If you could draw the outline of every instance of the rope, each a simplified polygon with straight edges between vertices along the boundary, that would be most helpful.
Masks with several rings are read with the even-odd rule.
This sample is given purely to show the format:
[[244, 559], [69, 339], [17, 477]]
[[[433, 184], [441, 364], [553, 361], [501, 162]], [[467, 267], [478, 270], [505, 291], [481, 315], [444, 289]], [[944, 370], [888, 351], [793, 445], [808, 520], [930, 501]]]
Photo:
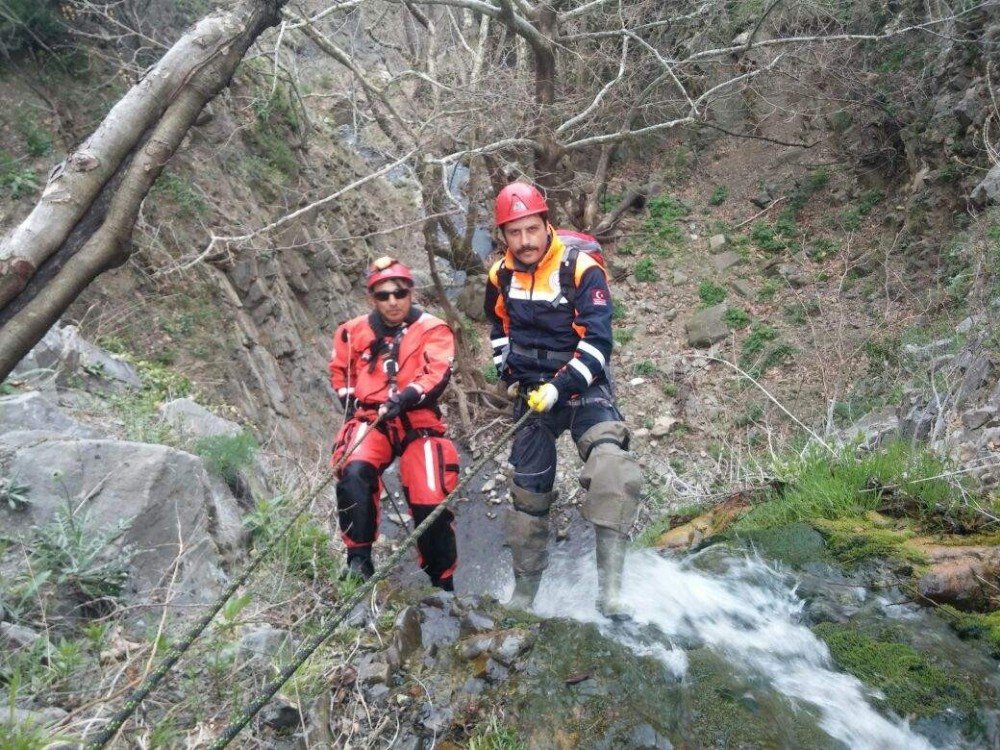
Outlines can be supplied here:
[[228, 745], [326, 639], [330, 637], [353, 609], [378, 583], [385, 578], [419, 537], [444, 511], [448, 505], [489, 460], [493, 458], [513, 435], [534, 413], [529, 408], [521, 418], [498, 439], [494, 447], [480, 458], [471, 468], [455, 488], [406, 538], [397, 550], [374, 575], [365, 582], [344, 602], [340, 604], [334, 617], [322, 631], [312, 636], [296, 650], [290, 663], [282, 669], [276, 678], [263, 687], [258, 696], [235, 715], [210, 746], [208, 750], [220, 750]]
[[[100, 750], [112, 739], [131, 714], [135, 712], [142, 701], [158, 684], [207, 627], [226, 603], [249, 578], [263, 560], [289, 531], [298, 519], [309, 507], [313, 501], [329, 484], [335, 477], [337, 471], [357, 448], [370, 430], [363, 430], [332, 468], [327, 476], [306, 498], [280, 531], [263, 550], [254, 556], [240, 576], [232, 581], [219, 597], [171, 649], [160, 663], [128, 698], [90, 744], [86, 745], [86, 750]], [[381, 420], [377, 420], [370, 425], [372, 429]]]

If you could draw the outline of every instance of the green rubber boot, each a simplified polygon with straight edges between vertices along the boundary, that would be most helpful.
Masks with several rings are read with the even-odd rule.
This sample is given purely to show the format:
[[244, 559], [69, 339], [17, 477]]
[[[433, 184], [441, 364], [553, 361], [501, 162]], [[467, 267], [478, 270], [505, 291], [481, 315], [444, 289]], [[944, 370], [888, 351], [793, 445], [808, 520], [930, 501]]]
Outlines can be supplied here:
[[596, 550], [598, 581], [598, 590], [597, 609], [605, 616], [614, 620], [625, 620], [630, 615], [620, 602], [621, 583], [627, 542], [626, 536], [614, 530], [603, 527], [596, 527]]
[[507, 607], [514, 609], [527, 610], [531, 607], [540, 584], [542, 572], [527, 574], [519, 574], [515, 573], [515, 585], [513, 594], [506, 604]]

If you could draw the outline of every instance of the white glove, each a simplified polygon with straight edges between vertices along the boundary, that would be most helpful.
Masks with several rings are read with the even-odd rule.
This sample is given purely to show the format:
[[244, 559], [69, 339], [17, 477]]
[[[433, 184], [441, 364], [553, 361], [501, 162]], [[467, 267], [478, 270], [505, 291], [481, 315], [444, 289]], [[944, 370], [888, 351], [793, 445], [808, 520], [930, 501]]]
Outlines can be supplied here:
[[557, 401], [559, 396], [559, 390], [551, 383], [545, 383], [531, 391], [527, 401], [528, 407], [540, 413], [550, 411]]

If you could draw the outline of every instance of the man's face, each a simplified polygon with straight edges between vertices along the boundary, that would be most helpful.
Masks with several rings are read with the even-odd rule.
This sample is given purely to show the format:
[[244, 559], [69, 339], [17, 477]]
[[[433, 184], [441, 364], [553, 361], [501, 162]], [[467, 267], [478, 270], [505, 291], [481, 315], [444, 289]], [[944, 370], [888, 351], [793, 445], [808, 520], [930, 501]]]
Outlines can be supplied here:
[[386, 324], [390, 326], [397, 326], [405, 320], [410, 311], [412, 303], [412, 290], [399, 279], [389, 279], [376, 285], [369, 294], [369, 299], [371, 303]]
[[532, 266], [540, 261], [547, 249], [547, 229], [545, 221], [538, 215], [531, 215], [514, 220], [505, 224], [501, 228], [505, 243], [519, 262], [527, 266]]

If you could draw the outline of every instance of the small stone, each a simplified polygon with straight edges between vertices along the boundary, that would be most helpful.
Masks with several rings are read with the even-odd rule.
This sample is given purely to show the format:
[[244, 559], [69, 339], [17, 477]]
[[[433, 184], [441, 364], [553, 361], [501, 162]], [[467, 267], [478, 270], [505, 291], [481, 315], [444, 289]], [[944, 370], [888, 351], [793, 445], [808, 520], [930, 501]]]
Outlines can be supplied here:
[[486, 493], [490, 492], [495, 489], [496, 485], [496, 479], [490, 479], [483, 483], [481, 488], [481, 492]]
[[689, 277], [680, 271], [674, 271], [672, 275], [672, 285], [677, 286], [686, 283]]
[[727, 243], [725, 235], [721, 234], [716, 234], [708, 239], [710, 252], [718, 252], [722, 250]]
[[637, 377], [630, 380], [629, 383], [630, 386], [638, 386], [643, 384], [646, 382], [644, 378]]
[[494, 621], [490, 618], [480, 613], [471, 611], [464, 614], [460, 620], [460, 632], [463, 636], [476, 633], [482, 633], [492, 631], [496, 627]]

